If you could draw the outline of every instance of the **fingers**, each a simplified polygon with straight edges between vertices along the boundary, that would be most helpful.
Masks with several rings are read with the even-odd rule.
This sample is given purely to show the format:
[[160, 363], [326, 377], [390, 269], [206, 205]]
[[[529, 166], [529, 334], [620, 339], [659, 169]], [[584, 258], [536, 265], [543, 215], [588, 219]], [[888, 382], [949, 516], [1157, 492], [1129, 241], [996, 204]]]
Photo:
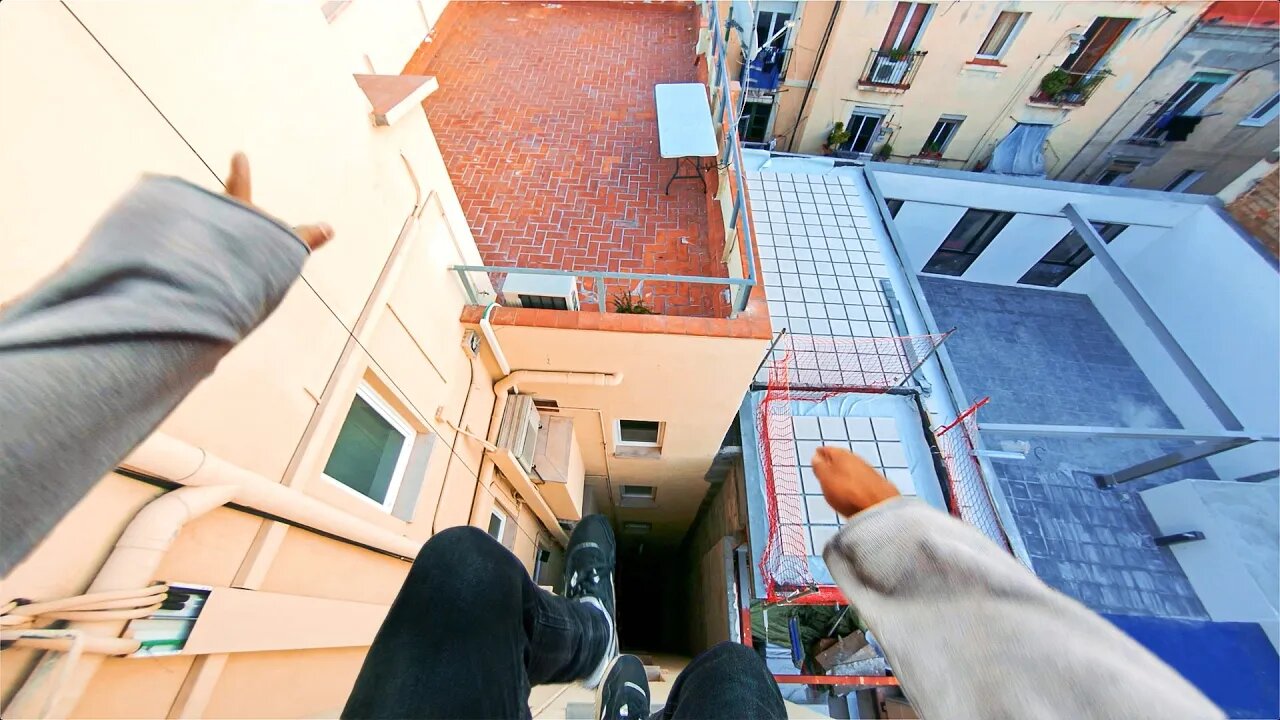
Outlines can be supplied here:
[[251, 191], [251, 181], [248, 157], [242, 152], [237, 152], [232, 156], [230, 172], [225, 185], [227, 194], [247, 204], [252, 204]]
[[327, 223], [320, 223], [295, 227], [293, 232], [312, 250], [317, 250], [331, 239], [334, 234], [333, 228]]
[[829, 504], [842, 515], [850, 516], [882, 501], [898, 495], [897, 488], [861, 458], [845, 449], [832, 447], [821, 447], [814, 454], [811, 464]]

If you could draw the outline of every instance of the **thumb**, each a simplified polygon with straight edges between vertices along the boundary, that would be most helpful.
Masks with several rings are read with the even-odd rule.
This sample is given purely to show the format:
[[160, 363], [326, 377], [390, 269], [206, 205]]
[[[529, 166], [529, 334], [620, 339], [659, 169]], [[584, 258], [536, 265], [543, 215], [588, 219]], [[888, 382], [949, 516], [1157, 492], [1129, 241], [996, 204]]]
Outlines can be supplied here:
[[313, 251], [318, 249], [329, 241], [334, 235], [334, 229], [327, 223], [319, 223], [294, 227], [294, 233]]

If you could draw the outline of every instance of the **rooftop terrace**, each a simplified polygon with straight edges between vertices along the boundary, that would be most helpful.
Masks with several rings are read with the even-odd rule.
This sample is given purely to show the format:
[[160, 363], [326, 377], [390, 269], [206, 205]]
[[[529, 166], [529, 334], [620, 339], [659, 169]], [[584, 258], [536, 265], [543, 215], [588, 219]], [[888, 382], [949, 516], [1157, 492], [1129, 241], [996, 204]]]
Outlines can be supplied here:
[[[441, 18], [432, 42], [425, 44], [405, 71], [436, 76], [441, 89], [423, 103], [485, 265], [718, 277], [727, 275], [721, 256], [724, 235], [709, 232], [709, 198], [698, 180], [678, 180], [664, 193], [674, 162], [659, 157], [654, 84], [699, 81], [694, 52], [700, 20], [698, 8], [690, 3], [638, 4], [453, 2]], [[643, 289], [644, 302], [661, 314], [723, 317], [727, 312], [725, 286], [647, 281]], [[609, 296], [621, 289], [610, 284]]]

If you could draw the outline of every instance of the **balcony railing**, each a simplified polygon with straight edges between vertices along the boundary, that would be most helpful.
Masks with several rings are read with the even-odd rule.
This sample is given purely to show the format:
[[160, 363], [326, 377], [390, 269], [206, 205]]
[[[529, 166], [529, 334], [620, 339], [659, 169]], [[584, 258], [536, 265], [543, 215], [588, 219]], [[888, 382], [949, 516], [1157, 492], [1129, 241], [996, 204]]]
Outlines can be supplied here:
[[872, 50], [859, 83], [864, 85], [897, 89], [906, 89], [910, 87], [927, 53], [922, 51], [888, 50]]
[[1081, 72], [1071, 71], [1058, 67], [1042, 78], [1040, 86], [1034, 94], [1029, 98], [1029, 102], [1069, 106], [1082, 106], [1111, 73], [1108, 69], [1104, 68]]

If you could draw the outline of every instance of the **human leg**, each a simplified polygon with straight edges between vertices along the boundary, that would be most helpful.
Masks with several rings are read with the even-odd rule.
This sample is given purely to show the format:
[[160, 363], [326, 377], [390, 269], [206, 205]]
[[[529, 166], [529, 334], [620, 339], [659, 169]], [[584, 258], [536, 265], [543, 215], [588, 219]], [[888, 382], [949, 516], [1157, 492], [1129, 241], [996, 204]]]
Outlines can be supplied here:
[[656, 717], [660, 720], [679, 720], [683, 718], [724, 719], [786, 718], [786, 710], [778, 687], [764, 663], [750, 647], [735, 642], [722, 642], [695, 658], [677, 677], [663, 709]]
[[521, 563], [505, 548], [477, 528], [465, 527], [446, 530], [433, 537], [420, 552], [372, 645], [343, 712], [343, 718], [526, 717], [531, 685], [581, 679], [598, 669], [613, 638], [612, 621], [596, 607], [548, 593], [533, 583]]

